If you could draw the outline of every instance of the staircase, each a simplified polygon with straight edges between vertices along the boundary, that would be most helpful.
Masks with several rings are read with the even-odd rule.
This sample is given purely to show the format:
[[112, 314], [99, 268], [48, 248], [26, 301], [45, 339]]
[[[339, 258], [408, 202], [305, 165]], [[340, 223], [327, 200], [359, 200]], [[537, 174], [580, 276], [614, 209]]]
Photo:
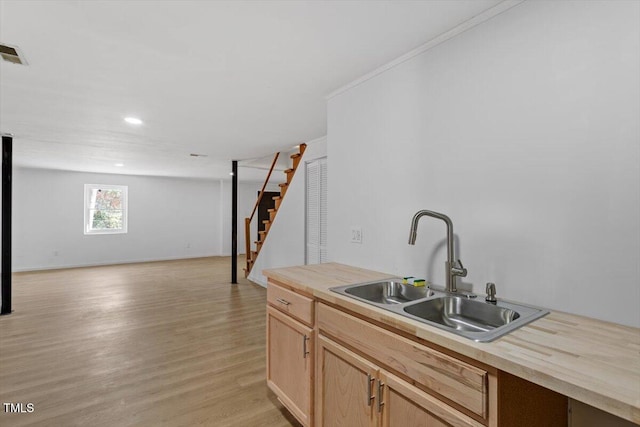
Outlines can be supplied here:
[[278, 159], [280, 153], [276, 153], [270, 169], [250, 217], [245, 218], [245, 232], [246, 258], [246, 266], [244, 269], [245, 277], [248, 276], [268, 235], [271, 226], [277, 214], [278, 210], [290, 184], [301, 161], [304, 152], [307, 145], [303, 143], [299, 145], [299, 151], [291, 155], [292, 167], [284, 171], [286, 178], [286, 182], [280, 183], [280, 195], [272, 197], [275, 203], [274, 209], [268, 209], [269, 215], [269, 219], [263, 221], [265, 227], [263, 231], [259, 231], [257, 240], [253, 242], [255, 245], [255, 251], [251, 246], [250, 225], [262, 198], [274, 167]]

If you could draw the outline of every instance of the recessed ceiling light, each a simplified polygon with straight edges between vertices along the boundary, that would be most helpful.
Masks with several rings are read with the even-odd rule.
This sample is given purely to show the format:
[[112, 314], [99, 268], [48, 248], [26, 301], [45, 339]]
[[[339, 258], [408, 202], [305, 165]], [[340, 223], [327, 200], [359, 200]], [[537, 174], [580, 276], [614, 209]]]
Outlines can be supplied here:
[[125, 165], [122, 163], [117, 163], [115, 164], [114, 165], [114, 166], [118, 167], [122, 167]]
[[127, 117], [124, 119], [127, 123], [135, 125], [140, 125], [143, 123], [141, 119], [133, 117]]

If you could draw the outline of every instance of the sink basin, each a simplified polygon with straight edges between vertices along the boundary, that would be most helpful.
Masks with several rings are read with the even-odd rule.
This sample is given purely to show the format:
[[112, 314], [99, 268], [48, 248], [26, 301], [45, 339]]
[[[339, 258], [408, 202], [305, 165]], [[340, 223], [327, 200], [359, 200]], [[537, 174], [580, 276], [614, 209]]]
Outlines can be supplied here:
[[519, 313], [511, 309], [465, 298], [451, 296], [447, 296], [424, 301], [404, 308], [404, 311], [412, 315], [459, 331], [478, 332], [486, 332], [508, 324], [521, 317]]
[[522, 326], [547, 314], [548, 311], [529, 306], [507, 302], [499, 299], [496, 304], [491, 304], [481, 300], [470, 299], [464, 296], [447, 295], [424, 300], [403, 306], [401, 314], [419, 321], [424, 322], [464, 337], [480, 342], [486, 342], [494, 340]]
[[427, 297], [428, 288], [424, 287], [416, 287], [403, 284], [398, 280], [388, 280], [386, 281], [374, 282], [351, 287], [347, 287], [344, 291], [345, 293], [362, 299], [380, 304], [400, 304]]
[[496, 304], [490, 304], [472, 294], [450, 293], [425, 287], [416, 287], [402, 284], [400, 279], [390, 279], [386, 280], [331, 288], [333, 291], [409, 318], [478, 342], [487, 342], [492, 341], [547, 314], [546, 310], [525, 305], [498, 300]]

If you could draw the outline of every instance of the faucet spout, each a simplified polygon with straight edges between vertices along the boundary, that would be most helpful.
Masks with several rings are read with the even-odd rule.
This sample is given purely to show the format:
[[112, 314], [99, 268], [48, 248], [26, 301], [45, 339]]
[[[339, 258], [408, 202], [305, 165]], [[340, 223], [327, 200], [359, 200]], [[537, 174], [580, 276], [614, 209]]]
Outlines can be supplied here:
[[459, 268], [454, 260], [454, 250], [453, 227], [452, 221], [447, 215], [429, 210], [419, 210], [413, 217], [411, 223], [409, 239], [408, 243], [413, 246], [416, 242], [418, 222], [424, 216], [429, 216], [433, 218], [439, 219], [445, 222], [447, 229], [447, 254], [446, 269], [447, 273], [446, 280], [446, 290], [449, 292], [457, 292], [456, 281], [456, 276], [466, 277], [467, 271], [462, 265], [462, 264], [458, 259]]

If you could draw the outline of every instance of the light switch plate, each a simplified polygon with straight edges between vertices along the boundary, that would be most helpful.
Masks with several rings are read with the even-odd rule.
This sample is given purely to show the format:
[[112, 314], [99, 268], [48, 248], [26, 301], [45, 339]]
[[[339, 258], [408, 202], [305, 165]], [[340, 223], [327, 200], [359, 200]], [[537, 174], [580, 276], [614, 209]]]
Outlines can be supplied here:
[[353, 243], [362, 243], [362, 228], [359, 226], [352, 226], [351, 229], [351, 240], [349, 240]]

